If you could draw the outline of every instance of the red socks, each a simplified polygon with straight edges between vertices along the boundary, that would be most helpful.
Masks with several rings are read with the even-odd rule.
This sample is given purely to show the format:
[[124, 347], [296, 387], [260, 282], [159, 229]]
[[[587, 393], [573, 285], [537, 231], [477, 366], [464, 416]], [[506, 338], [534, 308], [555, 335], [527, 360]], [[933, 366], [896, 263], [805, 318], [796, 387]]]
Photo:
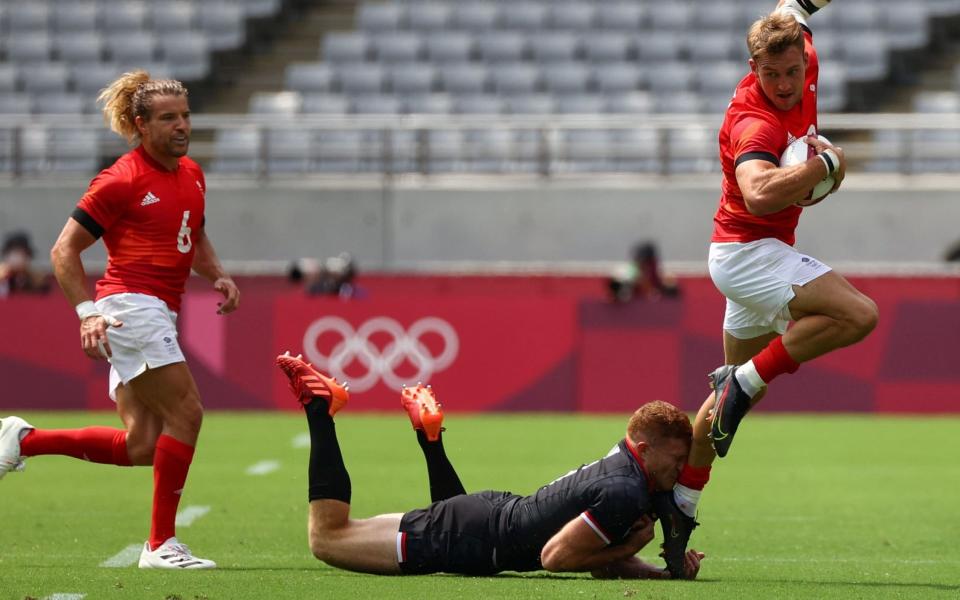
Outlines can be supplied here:
[[677, 483], [690, 489], [695, 490], [703, 490], [710, 477], [711, 466], [695, 467], [688, 464], [685, 464], [678, 479]]
[[126, 444], [127, 431], [106, 427], [89, 427], [80, 429], [64, 430], [34, 430], [28, 433], [20, 443], [21, 455], [25, 456], [54, 455], [64, 455], [96, 463], [124, 466], [131, 466]]
[[154, 496], [150, 540], [150, 547], [153, 551], [169, 538], [175, 536], [175, 518], [180, 499], [194, 453], [194, 448], [164, 434], [158, 438], [154, 458]]
[[776, 377], [782, 374], [796, 372], [800, 365], [788, 353], [783, 344], [782, 336], [778, 336], [769, 343], [768, 346], [755, 356], [752, 360], [758, 374], [764, 382], [768, 384]]

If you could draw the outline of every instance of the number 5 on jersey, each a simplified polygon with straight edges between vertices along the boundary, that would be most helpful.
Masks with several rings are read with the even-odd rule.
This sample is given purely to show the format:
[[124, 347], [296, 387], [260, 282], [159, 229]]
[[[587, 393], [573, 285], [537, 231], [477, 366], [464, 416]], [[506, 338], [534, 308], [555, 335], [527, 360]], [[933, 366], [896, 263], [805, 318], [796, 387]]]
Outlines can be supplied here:
[[184, 210], [181, 226], [178, 235], [178, 242], [177, 247], [179, 251], [184, 254], [189, 253], [192, 247], [192, 240], [190, 236], [192, 229], [187, 225], [190, 214], [190, 210]]

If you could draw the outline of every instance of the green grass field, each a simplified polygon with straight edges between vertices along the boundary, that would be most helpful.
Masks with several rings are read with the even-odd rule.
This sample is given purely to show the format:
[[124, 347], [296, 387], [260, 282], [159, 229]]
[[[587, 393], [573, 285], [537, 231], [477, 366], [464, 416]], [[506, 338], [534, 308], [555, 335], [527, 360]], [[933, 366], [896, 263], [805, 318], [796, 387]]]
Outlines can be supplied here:
[[[152, 475], [149, 468], [122, 469], [55, 457], [32, 458], [25, 473], [11, 473], [0, 484], [0, 599], [46, 598], [263, 599], [283, 598], [613, 598], [960, 598], [960, 466], [960, 420], [953, 418], [807, 417], [750, 415], [730, 456], [717, 463], [705, 494], [692, 546], [708, 553], [698, 581], [597, 581], [581, 575], [509, 574], [487, 579], [453, 576], [379, 577], [338, 571], [313, 560], [307, 547], [305, 527], [307, 449], [297, 442], [307, 430], [301, 415], [212, 413], [208, 414], [181, 508], [210, 507], [208, 512], [177, 533], [198, 555], [219, 561], [220, 569], [209, 572], [142, 572], [134, 566], [111, 568], [100, 565], [132, 544], [142, 544], [148, 533]], [[558, 415], [456, 415], [447, 415], [446, 448], [469, 492], [491, 488], [527, 493], [576, 466], [602, 456], [622, 434], [626, 418]], [[429, 503], [423, 459], [404, 414], [368, 416], [345, 412], [338, 419], [339, 437], [353, 482], [354, 515], [403, 511]], [[113, 414], [23, 414], [38, 427], [71, 427], [117, 423]], [[248, 475], [249, 467], [275, 460], [275, 471]], [[640, 554], [656, 561], [654, 545]]]

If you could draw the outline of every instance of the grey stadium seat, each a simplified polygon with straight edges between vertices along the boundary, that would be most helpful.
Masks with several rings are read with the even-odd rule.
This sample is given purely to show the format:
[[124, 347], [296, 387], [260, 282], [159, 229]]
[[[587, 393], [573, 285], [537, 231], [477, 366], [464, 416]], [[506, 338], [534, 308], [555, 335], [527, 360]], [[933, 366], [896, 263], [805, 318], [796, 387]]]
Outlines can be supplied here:
[[126, 33], [145, 30], [148, 19], [147, 7], [145, 3], [136, 1], [125, 1], [110, 4], [109, 9], [103, 11], [101, 18], [101, 25], [106, 34], [119, 33]]
[[691, 128], [689, 129], [673, 129], [667, 131], [667, 144], [669, 169], [671, 173], [713, 172], [719, 170], [718, 146], [717, 132], [700, 128]]
[[31, 94], [27, 93], [13, 92], [15, 93], [0, 93], [0, 114], [28, 114], [32, 112], [33, 106], [33, 98]]
[[512, 2], [508, 9], [504, 10], [502, 17], [503, 26], [507, 28], [529, 31], [533, 31], [541, 29], [545, 26], [548, 14], [546, 5], [536, 2], [521, 2]]
[[105, 44], [101, 35], [94, 31], [81, 31], [83, 32], [63, 33], [59, 34], [54, 38], [55, 52], [59, 60], [72, 63], [83, 62], [98, 62], [103, 60]]
[[920, 113], [942, 113], [946, 114], [951, 113], [955, 114], [960, 113], [960, 93], [947, 91], [942, 92], [934, 91], [919, 92], [914, 97], [912, 106], [914, 111]]
[[613, 29], [633, 33], [643, 28], [647, 14], [646, 5], [634, 2], [622, 1], [599, 2], [597, 13], [597, 26], [604, 29]]
[[502, 129], [482, 129], [464, 131], [461, 147], [465, 170], [476, 173], [481, 172], [503, 172], [507, 170], [508, 164], [512, 151], [512, 135], [510, 131]]
[[556, 94], [578, 93], [584, 93], [588, 91], [591, 78], [591, 70], [587, 64], [578, 62], [569, 61], [544, 65], [542, 72], [545, 88]]
[[18, 70], [15, 65], [8, 63], [0, 63], [0, 94], [4, 94], [11, 93], [17, 90], [19, 82]]
[[28, 2], [21, 1], [8, 3], [7, 8], [7, 23], [9, 31], [21, 33], [48, 31], [51, 11], [48, 3], [32, 1]]
[[568, 172], [601, 172], [612, 171], [614, 167], [610, 157], [611, 153], [610, 148], [611, 132], [607, 130], [589, 129], [575, 129], [561, 131], [558, 138], [557, 157], [557, 170]]
[[326, 34], [321, 43], [321, 55], [324, 60], [335, 62], [357, 62], [369, 59], [371, 50], [368, 36], [363, 32], [334, 32]]
[[298, 92], [257, 92], [252, 95], [249, 102], [249, 112], [255, 114], [293, 115], [299, 112], [302, 101], [302, 97]]
[[743, 19], [742, 14], [743, 5], [739, 3], [729, 3], [720, 10], [695, 10], [693, 16], [693, 27], [696, 31], [704, 33], [711, 32], [721, 33], [739, 39], [745, 35], [746, 31], [741, 24]]
[[839, 25], [839, 29], [844, 33], [853, 33], [857, 34], [866, 32], [879, 33], [882, 29], [882, 11], [878, 9], [876, 2], [853, 1], [843, 3], [843, 10], [837, 10], [836, 15], [831, 15], [831, 18], [836, 20]]
[[162, 58], [170, 65], [173, 76], [184, 81], [196, 81], [206, 78], [211, 72], [211, 53], [207, 37], [202, 33], [194, 31], [175, 32], [159, 37], [160, 50]]
[[174, 34], [192, 30], [196, 24], [196, 2], [152, 2], [150, 8], [150, 17], [152, 28], [158, 35]]
[[352, 95], [379, 93], [383, 91], [385, 78], [384, 69], [381, 65], [374, 63], [340, 63], [336, 65], [338, 78], [342, 91]]
[[672, 91], [662, 94], [653, 93], [653, 108], [655, 113], [673, 113], [677, 114], [690, 113], [690, 114], [702, 112], [704, 109], [703, 97], [698, 93], [687, 91]]
[[122, 73], [120, 67], [114, 64], [98, 62], [99, 63], [79, 63], [71, 65], [71, 79], [76, 91], [86, 96], [92, 96], [97, 94]]
[[358, 131], [321, 130], [317, 135], [315, 142], [315, 168], [322, 172], [334, 172], [351, 173], [365, 170], [365, 157], [370, 151], [362, 132]]
[[583, 31], [592, 28], [597, 12], [595, 4], [567, 1], [550, 2], [549, 7], [549, 25], [552, 29], [559, 30]]
[[267, 163], [267, 170], [271, 173], [306, 173], [312, 169], [313, 141], [314, 135], [311, 130], [297, 129], [269, 129], [266, 133], [265, 141], [266, 145], [265, 152]]
[[409, 32], [383, 32], [373, 38], [372, 42], [375, 58], [381, 62], [407, 62], [419, 60], [423, 54], [424, 44], [422, 39], [419, 35]]
[[740, 36], [733, 36], [728, 33], [707, 32], [691, 33], [687, 38], [686, 45], [686, 53], [690, 60], [695, 63], [703, 61], [716, 61], [731, 60], [740, 57], [740, 50], [744, 43]]
[[555, 98], [552, 94], [538, 93], [533, 94], [515, 95], [505, 98], [505, 108], [507, 112], [511, 114], [532, 115], [545, 115], [554, 113], [556, 109], [556, 102]]
[[441, 66], [439, 70], [441, 85], [444, 90], [453, 94], [477, 94], [482, 93], [488, 89], [489, 71], [485, 65], [472, 63], [451, 63]]
[[366, 94], [352, 98], [350, 108], [352, 113], [363, 114], [394, 115], [401, 114], [403, 107], [399, 99], [392, 95], [370, 94]]
[[729, 98], [733, 93], [738, 83], [747, 74], [747, 67], [742, 62], [729, 60], [725, 61], [706, 62], [697, 64], [695, 68], [695, 80], [700, 91], [708, 95], [724, 95]]
[[324, 93], [303, 94], [302, 101], [301, 111], [306, 114], [346, 114], [349, 110], [349, 99], [340, 94]]
[[70, 76], [69, 69], [65, 63], [39, 63], [22, 70], [21, 77], [24, 91], [35, 94], [60, 93], [67, 91]]
[[476, 44], [471, 34], [457, 31], [444, 31], [430, 34], [425, 41], [426, 53], [428, 59], [433, 62], [461, 62], [471, 60], [475, 52]]
[[533, 57], [541, 61], [566, 61], [575, 59], [580, 53], [580, 40], [578, 35], [567, 32], [547, 32], [534, 35], [530, 44]]
[[503, 31], [492, 31], [480, 37], [478, 44], [479, 54], [483, 60], [490, 62], [520, 61], [527, 57], [528, 49], [528, 37], [522, 33]]
[[244, 12], [246, 16], [256, 18], [273, 16], [279, 13], [282, 6], [282, 0], [245, 0], [243, 3]]
[[689, 90], [693, 88], [695, 76], [693, 66], [686, 62], [677, 61], [659, 63], [649, 66], [647, 73], [647, 79], [650, 90], [658, 94], [664, 94]]
[[502, 114], [504, 110], [503, 100], [499, 97], [494, 95], [470, 95], [454, 97], [454, 112], [462, 114]]
[[562, 95], [557, 97], [557, 112], [563, 114], [600, 114], [605, 112], [606, 99], [602, 96], [597, 94], [585, 94], [572, 94]]
[[641, 91], [630, 91], [626, 92], [613, 93], [605, 95], [605, 112], [615, 114], [649, 114], [655, 112], [654, 99], [650, 93]]
[[208, 42], [212, 50], [225, 50], [237, 48], [243, 45], [246, 35], [246, 25], [244, 12], [242, 8], [233, 3], [212, 1], [203, 3], [198, 6], [197, 21], [200, 27], [208, 35]]
[[687, 31], [692, 27], [694, 20], [694, 13], [693, 6], [683, 1], [667, 2], [657, 3], [654, 9], [649, 12], [649, 28], [655, 31], [678, 32], [683, 32]]
[[898, 49], [911, 49], [925, 47], [930, 40], [929, 21], [929, 16], [922, 6], [896, 3], [898, 4], [888, 5], [884, 8], [883, 14], [885, 18], [885, 35], [889, 40], [891, 48]]
[[408, 21], [408, 25], [411, 29], [421, 31], [441, 32], [446, 30], [449, 26], [452, 20], [453, 8], [449, 3], [435, 2], [416, 2], [409, 5], [407, 17]]
[[463, 157], [463, 132], [458, 130], [443, 130], [431, 129], [426, 132], [426, 140], [427, 144], [426, 153], [428, 161], [427, 168], [428, 172], [455, 172], [464, 170]]
[[845, 111], [847, 103], [847, 78], [845, 65], [836, 60], [826, 64], [821, 64], [818, 78], [817, 97], [818, 111], [822, 113]]
[[500, 23], [500, 9], [495, 3], [473, 2], [460, 2], [455, 5], [452, 23], [456, 28], [472, 31], [482, 31], [494, 29]]
[[48, 147], [48, 128], [43, 125], [28, 125], [21, 128], [20, 137], [20, 162], [21, 170], [25, 172], [39, 172], [48, 169], [47, 157]]
[[667, 32], [657, 31], [637, 34], [634, 38], [638, 56], [640, 61], [652, 63], [679, 60], [685, 48], [686, 43], [682, 36], [674, 32]]
[[597, 90], [604, 93], [615, 93], [633, 91], [644, 86], [646, 69], [632, 61], [600, 63], [596, 67], [593, 75]]
[[97, 32], [100, 13], [98, 3], [90, 1], [75, 1], [67, 3], [61, 3], [53, 13], [52, 25], [54, 30], [61, 34], [75, 32]]
[[50, 36], [45, 32], [18, 32], [4, 37], [7, 60], [18, 63], [29, 63], [46, 62], [50, 60], [52, 56], [53, 45]]
[[98, 135], [97, 130], [87, 129], [63, 128], [53, 128], [49, 130], [48, 145], [48, 161], [52, 172], [82, 174], [95, 172], [99, 166]]
[[663, 170], [662, 151], [658, 132], [654, 129], [636, 128], [637, 129], [617, 130], [613, 132], [609, 143], [610, 155], [617, 170], [644, 173], [657, 173]]
[[428, 94], [419, 94], [402, 97], [404, 113], [421, 114], [448, 114], [453, 112], [453, 101], [450, 95], [446, 93], [432, 93]]
[[254, 176], [260, 172], [262, 164], [261, 155], [261, 133], [257, 128], [244, 128], [216, 129], [214, 137], [214, 159], [211, 165], [211, 171], [223, 173]]
[[586, 57], [590, 60], [601, 64], [612, 61], [621, 61], [629, 59], [635, 51], [633, 38], [632, 34], [620, 32], [596, 31], [591, 31], [584, 34], [582, 43]]
[[505, 63], [497, 66], [491, 73], [491, 77], [494, 90], [500, 94], [517, 94], [534, 92], [540, 88], [540, 71], [536, 66], [526, 63]]
[[151, 33], [143, 32], [118, 32], [107, 36], [105, 41], [108, 52], [112, 61], [127, 64], [135, 64], [153, 61], [157, 53], [156, 50], [157, 46], [156, 39]]
[[304, 93], [323, 92], [328, 92], [333, 90], [335, 86], [335, 73], [330, 64], [319, 62], [298, 62], [287, 66], [285, 74], [285, 88], [291, 90]]
[[404, 7], [399, 3], [377, 3], [365, 2], [359, 6], [357, 14], [357, 22], [360, 29], [373, 32], [396, 30], [402, 27], [405, 16]]
[[395, 93], [406, 95], [427, 94], [433, 91], [437, 83], [437, 75], [435, 67], [428, 63], [408, 63], [393, 65], [388, 76], [391, 90]]
[[81, 114], [88, 111], [92, 108], [85, 97], [79, 93], [59, 92], [57, 93], [46, 93], [35, 95], [33, 103], [33, 112], [37, 114]]
[[847, 69], [847, 75], [850, 80], [859, 81], [884, 79], [888, 74], [889, 65], [888, 54], [889, 48], [887, 40], [882, 34], [874, 33], [865, 33], [860, 35], [847, 34], [840, 38], [844, 46], [844, 59]]

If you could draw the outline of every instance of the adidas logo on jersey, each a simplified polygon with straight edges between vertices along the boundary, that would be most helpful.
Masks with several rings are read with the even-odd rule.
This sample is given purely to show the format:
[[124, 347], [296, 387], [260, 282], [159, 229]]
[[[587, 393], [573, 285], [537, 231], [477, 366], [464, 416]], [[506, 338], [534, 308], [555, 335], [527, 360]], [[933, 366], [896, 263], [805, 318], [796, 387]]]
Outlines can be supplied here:
[[144, 197], [141, 202], [141, 206], [145, 206], [156, 203], [160, 201], [159, 197], [155, 196], [152, 192], [148, 192]]

